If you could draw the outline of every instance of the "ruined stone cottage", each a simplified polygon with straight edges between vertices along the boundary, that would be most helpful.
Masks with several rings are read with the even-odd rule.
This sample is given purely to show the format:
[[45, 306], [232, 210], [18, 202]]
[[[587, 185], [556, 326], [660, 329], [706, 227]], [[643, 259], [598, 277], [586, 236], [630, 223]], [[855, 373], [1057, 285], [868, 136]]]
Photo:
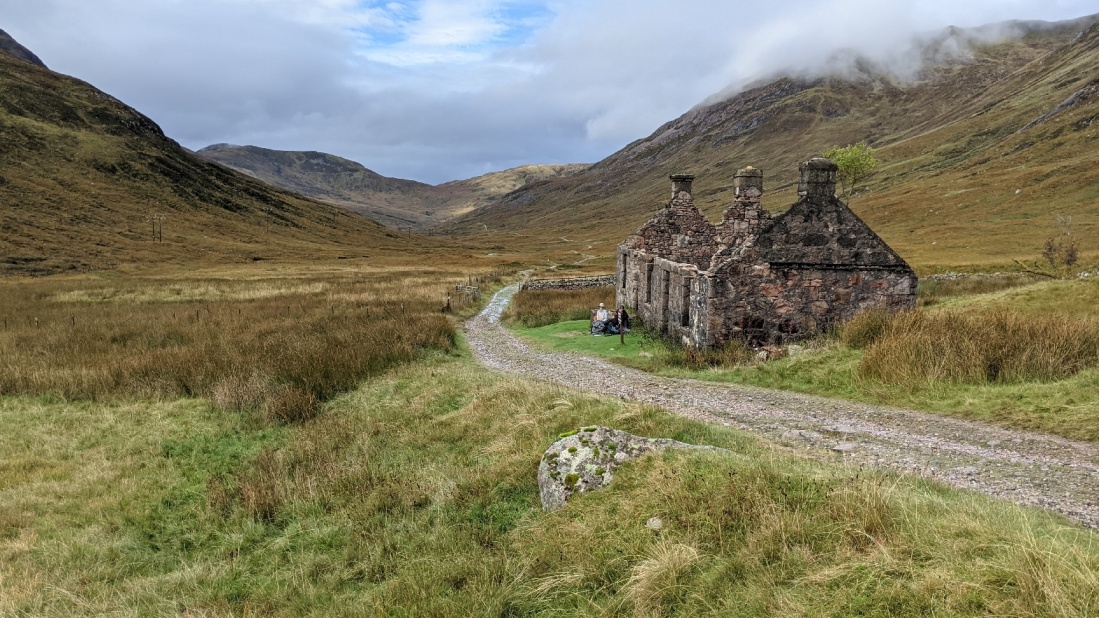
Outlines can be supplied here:
[[814, 335], [863, 311], [879, 308], [895, 311], [914, 308], [917, 282], [916, 274], [897, 253], [835, 196], [836, 164], [818, 157], [800, 165], [799, 200], [785, 213], [774, 216], [760, 206], [764, 174], [749, 166], [735, 175], [733, 201], [716, 227], [694, 205], [691, 193], [692, 175], [672, 174], [672, 198], [666, 206], [617, 248], [616, 302], [630, 308], [645, 323], [679, 339], [686, 345], [701, 348], [738, 340], [754, 345], [778, 345]]

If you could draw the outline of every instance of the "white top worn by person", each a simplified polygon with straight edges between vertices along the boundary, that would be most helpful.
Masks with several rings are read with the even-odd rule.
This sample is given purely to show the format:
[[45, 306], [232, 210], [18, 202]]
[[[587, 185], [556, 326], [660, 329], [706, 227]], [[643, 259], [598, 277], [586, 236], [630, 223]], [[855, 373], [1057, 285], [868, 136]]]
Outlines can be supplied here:
[[602, 322], [607, 320], [609, 317], [609, 313], [606, 309], [603, 303], [600, 303], [595, 315], [595, 319]]

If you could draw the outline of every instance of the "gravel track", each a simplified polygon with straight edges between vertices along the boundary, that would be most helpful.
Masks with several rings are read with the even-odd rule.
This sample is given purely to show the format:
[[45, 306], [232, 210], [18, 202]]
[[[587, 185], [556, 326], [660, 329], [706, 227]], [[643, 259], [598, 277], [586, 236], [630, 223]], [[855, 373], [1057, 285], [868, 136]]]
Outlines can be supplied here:
[[974, 490], [1023, 505], [1049, 509], [1092, 528], [1097, 528], [1098, 452], [1096, 444], [912, 411], [765, 389], [687, 379], [660, 377], [589, 357], [532, 349], [500, 325], [501, 313], [519, 288], [518, 283], [498, 291], [480, 314], [466, 322], [469, 345], [476, 360], [495, 370], [610, 396], [618, 396], [661, 407], [690, 418], [731, 426], [763, 435], [786, 446], [821, 457], [843, 458], [849, 462], [931, 477], [957, 487]]

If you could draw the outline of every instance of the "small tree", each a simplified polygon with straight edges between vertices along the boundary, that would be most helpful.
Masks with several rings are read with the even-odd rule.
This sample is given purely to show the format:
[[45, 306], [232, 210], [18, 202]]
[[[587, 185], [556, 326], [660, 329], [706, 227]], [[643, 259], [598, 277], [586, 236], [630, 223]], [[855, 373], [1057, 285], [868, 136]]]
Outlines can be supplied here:
[[838, 165], [838, 179], [843, 189], [842, 197], [847, 197], [852, 194], [857, 183], [869, 175], [877, 165], [873, 148], [864, 143], [860, 143], [843, 147], [833, 147], [824, 153], [824, 157], [830, 159]]
[[1065, 278], [1072, 277], [1075, 272], [1074, 268], [1079, 261], [1079, 251], [1078, 240], [1071, 229], [1072, 217], [1068, 215], [1058, 215], [1053, 223], [1058, 230], [1056, 234], [1047, 239], [1040, 253], [1041, 259], [1036, 259], [1028, 263], [1012, 260], [1027, 273], [1053, 278]]
[[1055, 221], [1055, 225], [1060, 232], [1046, 241], [1042, 254], [1052, 268], [1061, 268], [1070, 269], [1077, 264], [1079, 258], [1078, 251], [1078, 242], [1070, 227], [1072, 223], [1072, 217], [1067, 215], [1058, 215]]

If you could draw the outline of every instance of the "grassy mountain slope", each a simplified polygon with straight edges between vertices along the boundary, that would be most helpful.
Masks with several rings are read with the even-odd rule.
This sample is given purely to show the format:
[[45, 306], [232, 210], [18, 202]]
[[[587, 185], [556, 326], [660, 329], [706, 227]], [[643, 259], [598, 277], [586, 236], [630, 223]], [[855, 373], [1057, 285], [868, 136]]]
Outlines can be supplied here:
[[[283, 256], [320, 257], [390, 250], [415, 250], [408, 239], [397, 237], [369, 219], [271, 187], [191, 154], [167, 137], [152, 120], [88, 84], [4, 53], [0, 55], [0, 273], [42, 274], [134, 264], [192, 263], [242, 261]], [[153, 242], [153, 215], [161, 216], [163, 242]]]
[[522, 187], [528, 182], [570, 174], [584, 169], [584, 165], [529, 165], [435, 186], [413, 181], [383, 176], [353, 161], [321, 152], [278, 151], [258, 147], [217, 144], [199, 150], [196, 154], [238, 170], [270, 184], [360, 213], [388, 226], [398, 228], [418, 228], [438, 224], [482, 206], [496, 197]]
[[[591, 264], [611, 266], [612, 247], [649, 218], [667, 198], [669, 172], [696, 173], [695, 200], [714, 222], [730, 201], [733, 172], [749, 164], [765, 170], [765, 207], [780, 212], [796, 199], [797, 163], [836, 145], [865, 141], [876, 148], [881, 166], [851, 203], [852, 208], [911, 263], [925, 272], [950, 266], [996, 267], [1037, 256], [1044, 240], [1056, 232], [1053, 222], [1057, 215], [1071, 216], [1086, 262], [1097, 254], [1097, 17], [1053, 24], [1018, 24], [1023, 36], [997, 43], [970, 43], [970, 56], [927, 66], [914, 81], [903, 82], [861, 60], [846, 77], [804, 78], [784, 77], [715, 103], [701, 105], [577, 175], [535, 183], [453, 223], [453, 230], [474, 234], [488, 232], [547, 252], [595, 254]], [[949, 31], [926, 50], [929, 56], [961, 31]], [[555, 229], [554, 240], [534, 232]]]

